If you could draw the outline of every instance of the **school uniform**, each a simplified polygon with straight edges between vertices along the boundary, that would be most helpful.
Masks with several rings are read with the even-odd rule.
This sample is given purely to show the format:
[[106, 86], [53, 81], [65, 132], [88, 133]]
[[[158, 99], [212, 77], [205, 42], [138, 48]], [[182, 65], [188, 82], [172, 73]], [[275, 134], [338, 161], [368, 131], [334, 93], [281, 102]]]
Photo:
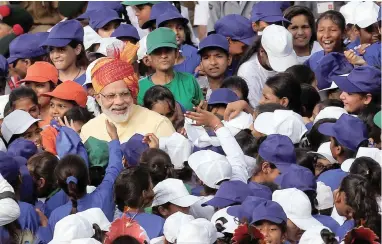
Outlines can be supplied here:
[[361, 45], [360, 40], [360, 38], [358, 37], [353, 41], [351, 42], [346, 45], [346, 48], [350, 50], [351, 49], [353, 50], [360, 45]]
[[304, 62], [304, 65], [308, 66], [314, 73], [318, 65], [321, 60], [325, 55], [324, 49], [311, 55], [309, 59]]
[[376, 42], [365, 49], [365, 53], [363, 55], [364, 60], [365, 60], [368, 65], [373, 66], [379, 69], [381, 68], [381, 42]]
[[18, 221], [22, 230], [30, 230], [33, 234], [37, 233], [37, 231], [40, 225], [40, 219], [36, 211], [34, 206], [25, 202], [18, 201], [20, 202], [18, 202], [20, 209], [20, 216], [18, 219]]
[[338, 222], [331, 217], [326, 215], [313, 215], [313, 217], [317, 220], [323, 225], [327, 227], [334, 233], [336, 233], [337, 230], [340, 226]]
[[85, 83], [86, 79], [86, 74], [85, 73], [83, 74], [82, 75], [78, 77], [73, 80], [74, 81], [81, 85], [81, 86]]
[[305, 64], [303, 63], [311, 57], [311, 56], [317, 52], [321, 51], [323, 50], [320, 44], [316, 41], [314, 41], [313, 44], [312, 49], [310, 53], [310, 55], [306, 56], [297, 56], [297, 60], [299, 64]]
[[340, 241], [344, 238], [348, 231], [352, 230], [355, 226], [355, 224], [354, 220], [347, 220], [339, 227], [335, 233], [337, 237], [338, 237]]
[[53, 210], [65, 204], [70, 200], [66, 193], [63, 190], [57, 189], [50, 193], [47, 198], [39, 198], [36, 202], [35, 204], [36, 208], [40, 209], [41, 213], [42, 211], [46, 217], [49, 218]]
[[193, 75], [195, 73], [195, 69], [199, 66], [200, 62], [200, 58], [197, 54], [195, 57], [195, 55], [193, 56], [184, 56], [185, 60], [182, 63], [174, 65], [173, 67], [174, 71], [188, 73]]

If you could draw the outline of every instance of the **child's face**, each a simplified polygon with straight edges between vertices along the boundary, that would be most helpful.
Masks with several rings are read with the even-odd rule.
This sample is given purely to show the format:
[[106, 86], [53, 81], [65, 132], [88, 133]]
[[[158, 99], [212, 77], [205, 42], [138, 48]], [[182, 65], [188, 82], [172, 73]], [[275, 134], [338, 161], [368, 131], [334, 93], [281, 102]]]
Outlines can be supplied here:
[[353, 218], [354, 211], [347, 203], [346, 195], [345, 192], [339, 191], [338, 189], [334, 191], [334, 196], [335, 202], [334, 200], [335, 206], [337, 211], [340, 216], [346, 217], [348, 220]]
[[50, 52], [49, 56], [55, 67], [59, 70], [64, 70], [68, 69], [71, 65], [75, 64], [77, 57], [80, 53], [82, 48], [80, 44], [75, 48], [70, 47], [72, 46], [67, 46], [60, 48], [53, 47]]
[[247, 45], [239, 41], [234, 41], [236, 40], [229, 39], [229, 53], [234, 56], [237, 55], [242, 55], [245, 51], [247, 47]]
[[165, 25], [165, 27], [172, 29], [176, 35], [176, 39], [177, 43], [178, 46], [182, 45], [185, 41], [186, 37], [185, 34], [185, 30], [183, 24], [178, 20], [170, 20], [172, 21], [168, 21]]
[[151, 10], [152, 7], [149, 5], [136, 5], [138, 6], [133, 6], [134, 12], [135, 10], [135, 15], [137, 16], [138, 20], [139, 27], [142, 27], [143, 24], [148, 21], [150, 16]]
[[347, 112], [352, 113], [356, 113], [363, 109], [365, 106], [371, 102], [371, 98], [370, 94], [365, 96], [361, 96], [361, 95], [356, 93], [352, 93], [342, 92], [340, 96], [340, 98], [343, 102], [344, 104], [344, 108]]
[[270, 25], [266, 22], [262, 21], [257, 21], [259, 22], [252, 22], [252, 28], [254, 32], [261, 32], [268, 26]]
[[49, 113], [51, 117], [56, 119], [61, 118], [65, 115], [65, 113], [73, 107], [73, 104], [67, 101], [61, 99], [55, 98], [51, 98], [50, 104], [50, 108]]
[[317, 39], [320, 44], [323, 48], [326, 54], [327, 53], [338, 51], [341, 51], [342, 45], [342, 40], [343, 34], [341, 30], [338, 25], [337, 25], [330, 19], [321, 19], [318, 24], [317, 33]]
[[361, 28], [359, 32], [360, 36], [360, 40], [361, 44], [372, 44], [377, 42], [380, 41], [381, 37], [380, 33], [379, 32], [378, 25], [376, 24], [374, 24], [366, 28]]
[[99, 35], [103, 38], [107, 38], [111, 36], [114, 31], [120, 24], [120, 22], [118, 21], [111, 21], [101, 28], [97, 30], [98, 35]]
[[178, 53], [177, 49], [165, 47], [164, 47], [154, 50], [149, 56], [149, 58], [151, 66], [156, 70], [162, 71], [164, 72], [170, 70], [174, 66], [176, 58], [178, 57]]
[[287, 221], [287, 239], [292, 243], [298, 243], [298, 242], [301, 238], [301, 237], [304, 232], [304, 230], [302, 230], [298, 227], [289, 219]]
[[263, 235], [265, 239], [266, 243], [271, 244], [279, 244], [283, 243], [284, 235], [281, 230], [279, 226], [269, 221], [262, 221], [259, 223], [257, 222], [256, 221], [255, 226]]
[[38, 104], [33, 103], [33, 101], [29, 98], [21, 98], [14, 102], [14, 109], [17, 110], [22, 110], [29, 113], [32, 117], [36, 119], [39, 118], [40, 112], [40, 110]]
[[202, 52], [201, 59], [201, 67], [208, 77], [215, 78], [220, 78], [224, 76], [224, 74], [228, 67], [231, 63], [231, 57], [226, 54], [223, 50], [217, 49], [214, 49], [210, 50], [206, 50]]
[[26, 86], [34, 90], [36, 93], [38, 97], [38, 102], [41, 107], [45, 107], [49, 105], [50, 99], [50, 98], [45, 96], [41, 96], [41, 94], [52, 91], [51, 90], [51, 87], [49, 82], [25, 82]]
[[176, 118], [175, 108], [171, 108], [169, 102], [165, 101], [158, 101], [158, 102], [154, 104], [151, 110], [156, 112], [166, 117], [172, 122], [174, 122]]
[[274, 94], [272, 89], [266, 85], [265, 85], [262, 92], [262, 96], [259, 102], [259, 104], [277, 103], [281, 103], [281, 100]]
[[30, 126], [28, 130], [22, 134], [22, 137], [26, 140], [32, 141], [38, 148], [41, 148], [42, 146], [41, 131], [42, 131], [41, 128], [39, 128], [37, 123], [35, 123], [31, 126]]
[[293, 38], [293, 46], [296, 47], [305, 47], [309, 45], [310, 40], [312, 36], [312, 30], [309, 24], [308, 18], [304, 15], [297, 15], [291, 19], [291, 23], [288, 27], [289, 32], [292, 34]]

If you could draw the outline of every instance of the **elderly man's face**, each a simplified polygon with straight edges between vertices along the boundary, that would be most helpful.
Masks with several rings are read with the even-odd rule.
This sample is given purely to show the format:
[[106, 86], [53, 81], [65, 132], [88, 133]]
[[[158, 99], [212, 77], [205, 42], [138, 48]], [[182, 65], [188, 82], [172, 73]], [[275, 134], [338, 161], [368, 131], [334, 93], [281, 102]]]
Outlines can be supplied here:
[[96, 96], [97, 101], [101, 107], [103, 113], [109, 117], [112, 121], [117, 123], [126, 122], [129, 117], [131, 105], [133, 104], [133, 99], [127, 85], [123, 80], [119, 80], [108, 85], [98, 94]]

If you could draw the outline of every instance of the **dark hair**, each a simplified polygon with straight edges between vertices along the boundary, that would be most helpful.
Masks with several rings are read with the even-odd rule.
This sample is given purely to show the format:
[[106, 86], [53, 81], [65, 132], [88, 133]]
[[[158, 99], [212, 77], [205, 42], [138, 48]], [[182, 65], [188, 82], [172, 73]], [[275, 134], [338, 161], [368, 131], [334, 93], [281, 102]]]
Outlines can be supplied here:
[[307, 84], [311, 85], [314, 83], [315, 79], [315, 75], [313, 71], [307, 66], [302, 64], [298, 64], [300, 65], [295, 65], [288, 68], [285, 72], [289, 73], [301, 84]]
[[98, 187], [102, 182], [104, 178], [106, 172], [106, 168], [101, 166], [92, 166], [88, 168], [89, 172], [89, 176], [90, 184], [92, 186]]
[[375, 193], [373, 189], [368, 180], [364, 177], [360, 175], [350, 174], [343, 179], [341, 183], [339, 188], [339, 192], [344, 192], [346, 196], [346, 204], [350, 206], [354, 211], [353, 218], [355, 222], [355, 226], [359, 226], [362, 225], [373, 230], [380, 238], [381, 230], [381, 217], [379, 213], [379, 206], [376, 199]]
[[344, 108], [344, 105], [342, 101], [337, 99], [327, 99], [323, 101], [322, 100], [319, 104], [320, 108], [320, 111], [325, 108], [331, 106]]
[[368, 132], [368, 137], [373, 139], [374, 143], [377, 144], [381, 143], [381, 128], [380, 128], [374, 123], [373, 119], [376, 113], [378, 113], [380, 110], [381, 109], [375, 106], [368, 106], [362, 110], [361, 111], [358, 115], [359, 120], [360, 119], [366, 124]]
[[257, 116], [262, 113], [267, 112], [274, 112], [276, 110], [287, 110], [289, 109], [285, 107], [278, 103], [269, 103], [265, 104], [259, 104], [255, 109], [255, 113], [256, 111]]
[[9, 96], [9, 103], [11, 111], [13, 111], [15, 108], [15, 102], [19, 100], [24, 98], [28, 98], [36, 105], [38, 105], [38, 97], [34, 90], [30, 88], [23, 86], [20, 87], [13, 90], [12, 91]]
[[334, 123], [338, 120], [334, 119], [326, 118], [328, 119], [323, 119], [319, 120], [312, 126], [311, 130], [307, 133], [307, 137], [311, 147], [312, 151], [317, 151], [319, 147], [322, 143], [330, 141], [330, 137], [322, 134], [318, 131], [319, 126], [324, 123]]
[[304, 117], [308, 117], [308, 118], [312, 117], [314, 108], [320, 101], [320, 96], [317, 90], [312, 86], [308, 84], [301, 84], [301, 97], [300, 95], [302, 107], [302, 111], [301, 115]]
[[190, 181], [192, 179], [193, 171], [191, 167], [189, 166], [188, 162], [184, 162], [184, 166], [183, 168], [178, 170], [174, 170], [175, 174], [175, 178], [179, 179], [185, 182]]
[[367, 147], [368, 145], [368, 141], [366, 140], [362, 142], [358, 146], [356, 151], [354, 151], [340, 144], [337, 139], [333, 137], [334, 145], [337, 146], [341, 146], [342, 151], [341, 154], [347, 159], [351, 158], [355, 158], [359, 147]]
[[[203, 188], [205, 195], [215, 195], [218, 189], [216, 189], [206, 186], [208, 185], [203, 184]], [[220, 184], [225, 181], [227, 180], [224, 180], [218, 183]]]
[[[127, 235], [122, 235], [124, 236], [120, 236], [115, 239], [110, 243], [114, 244], [141, 244], [137, 239], [131, 236]], [[146, 241], [145, 242], [146, 244]]]
[[98, 224], [93, 223], [92, 225], [95, 233], [92, 238], [97, 240], [98, 241], [102, 243], [105, 238], [106, 234], [106, 232], [102, 231]]
[[238, 90], [242, 93], [243, 97], [239, 99], [246, 101], [248, 104], [249, 102], [248, 98], [249, 90], [248, 86], [245, 80], [239, 76], [231, 76], [224, 79], [222, 84], [220, 88], [228, 88], [234, 90], [232, 89], [236, 89]]
[[38, 195], [38, 197], [46, 197], [57, 188], [57, 181], [54, 172], [55, 169], [58, 164], [58, 158], [54, 155], [48, 152], [43, 152], [36, 154], [29, 159], [27, 163], [29, 173], [35, 181], [39, 180], [42, 177], [45, 181], [45, 185], [41, 191]]
[[150, 173], [151, 179], [154, 186], [158, 184], [160, 182], [168, 178], [173, 178], [175, 173], [174, 172], [173, 166], [171, 162], [171, 159], [167, 153], [160, 149], [154, 148], [149, 148], [142, 153], [140, 158], [140, 162], [139, 166], [146, 167]]
[[245, 52], [240, 59], [240, 60], [238, 63], [237, 68], [235, 72], [235, 75], [237, 75], [238, 70], [242, 64], [248, 61], [253, 55], [259, 51], [262, 46], [261, 43], [261, 36], [258, 36], [251, 46], [249, 46]]
[[[78, 40], [73, 40], [66, 46], [69, 46], [74, 49], [79, 45], [81, 46], [81, 50], [79, 55], [77, 55], [76, 60], [76, 66], [79, 67], [84, 68], [86, 69], [89, 64], [89, 61], [87, 57], [83, 43], [84, 42], [76, 41]], [[48, 47], [48, 50], [51, 51], [52, 49], [52, 47]], [[50, 61], [52, 62], [51, 59]]]
[[155, 104], [161, 101], [167, 102], [170, 109], [175, 113], [176, 103], [174, 96], [171, 91], [167, 88], [163, 86], [159, 85], [155, 85], [147, 90], [145, 93], [143, 100], [143, 106], [151, 110]]
[[338, 244], [338, 242], [336, 238], [335, 237], [336, 235], [334, 233], [327, 229], [322, 229], [320, 233], [321, 237], [325, 244]]
[[247, 129], [243, 129], [245, 130], [241, 130], [237, 135], [236, 133], [235, 138], [237, 142], [243, 151], [245, 155], [255, 158], [256, 158], [258, 151], [258, 144], [256, 138], [252, 135], [251, 130]]
[[[284, 16], [287, 20], [292, 21], [292, 18], [299, 15], [304, 15], [307, 19], [310, 27], [312, 31], [312, 36], [309, 42], [312, 47], [314, 41], [318, 38], [316, 38], [316, 33], [315, 18], [311, 10], [308, 8], [304, 6], [295, 5], [289, 7], [283, 12]], [[290, 24], [286, 22], [286, 28], [288, 28]]]
[[[54, 173], [57, 179], [59, 187], [64, 190], [64, 192], [68, 195], [71, 200], [72, 204], [72, 209], [70, 214], [74, 214], [77, 213], [77, 200], [86, 194], [86, 188], [89, 182], [88, 168], [87, 167], [84, 160], [80, 157], [76, 155], [66, 155], [60, 160], [54, 171]], [[75, 177], [77, 183], [68, 180], [69, 177]]]
[[317, 20], [316, 23], [316, 28], [318, 28], [318, 25], [321, 20], [325, 19], [329, 19], [339, 27], [342, 33], [344, 33], [346, 28], [346, 21], [344, 17], [340, 12], [333, 10], [328, 10], [320, 15]]
[[300, 114], [301, 112], [301, 103], [300, 99], [301, 93], [301, 89], [300, 85], [296, 79], [290, 74], [285, 72], [281, 72], [272, 77], [268, 78], [268, 79], [265, 84], [270, 88], [271, 88], [273, 92], [278, 98], [282, 98], [284, 97], [288, 98], [289, 102], [288, 106], [287, 107], [295, 112]]
[[296, 155], [296, 164], [304, 167], [310, 170], [313, 174], [313, 175], [315, 174], [315, 170], [313, 164], [315, 160], [315, 155], [313, 154], [307, 153], [312, 150], [310, 150], [305, 148], [297, 148], [295, 149]]
[[142, 199], [142, 195], [143, 191], [147, 191], [150, 187], [151, 183], [151, 179], [149, 171], [144, 167], [137, 167], [129, 168], [125, 169], [120, 173], [115, 182], [114, 187], [114, 200], [116, 204], [118, 209], [123, 212], [126, 205], [127, 206], [133, 208], [142, 208], [144, 204], [144, 199]]
[[[22, 231], [21, 226], [18, 220], [19, 219], [17, 219], [12, 222], [3, 226], [4, 229], [8, 232], [9, 236], [9, 238], [5, 243], [13, 244], [20, 243], [20, 238], [22, 234]], [[4, 237], [0, 237], [0, 241], [4, 241]]]
[[[181, 21], [178, 22], [181, 23], [184, 29], [185, 36], [185, 40], [184, 43], [181, 44], [185, 45], [185, 44], [195, 47], [195, 45], [192, 41], [191, 34], [192, 34], [190, 28], [189, 29], [188, 25]], [[161, 26], [167, 25], [166, 24], [166, 22], [168, 22], [172, 20], [168, 20], [161, 24]], [[157, 26], [156, 28], [158, 28]]]
[[287, 223], [285, 222], [284, 221], [279, 224], [273, 222], [268, 220], [262, 220], [258, 221], [252, 224], [255, 225], [253, 226], [260, 225], [265, 221], [271, 222], [275, 225], [277, 225], [280, 229], [282, 233], [282, 234], [286, 233], [287, 229]]
[[374, 191], [375, 195], [380, 196], [381, 194], [381, 168], [380, 164], [373, 159], [369, 157], [361, 157], [356, 159], [353, 163], [350, 168], [350, 173], [364, 176], [369, 182], [372, 187]]
[[72, 120], [75, 122], [81, 122], [84, 124], [88, 122], [90, 120], [94, 118], [94, 115], [85, 108], [79, 106], [75, 106], [66, 112], [64, 116], [66, 116], [69, 122]]

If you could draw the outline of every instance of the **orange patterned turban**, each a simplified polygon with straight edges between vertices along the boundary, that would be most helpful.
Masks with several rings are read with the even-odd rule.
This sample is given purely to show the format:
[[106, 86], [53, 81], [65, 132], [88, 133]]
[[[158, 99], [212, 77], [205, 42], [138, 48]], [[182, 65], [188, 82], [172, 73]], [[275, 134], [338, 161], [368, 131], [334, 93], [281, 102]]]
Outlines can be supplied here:
[[139, 46], [129, 43], [124, 46], [122, 51], [115, 47], [111, 47], [108, 51], [108, 57], [100, 58], [95, 64], [91, 71], [92, 84], [94, 89], [97, 94], [105, 87], [110, 84], [116, 81], [123, 80], [127, 85], [135, 102], [137, 97], [138, 91], [138, 78], [136, 74], [132, 65], [136, 58], [136, 54]]

